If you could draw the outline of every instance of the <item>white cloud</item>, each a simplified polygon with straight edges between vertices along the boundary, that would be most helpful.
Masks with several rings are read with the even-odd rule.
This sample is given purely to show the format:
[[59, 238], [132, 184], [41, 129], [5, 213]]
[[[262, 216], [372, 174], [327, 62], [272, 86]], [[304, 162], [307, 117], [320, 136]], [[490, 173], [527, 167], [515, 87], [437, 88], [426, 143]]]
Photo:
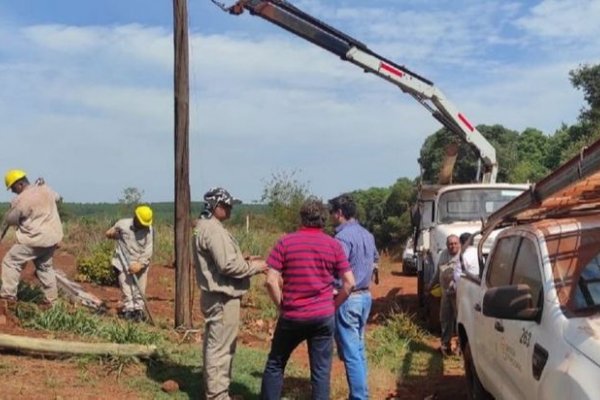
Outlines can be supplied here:
[[559, 40], [577, 42], [594, 40], [595, 42], [600, 34], [600, 3], [596, 0], [544, 0], [531, 9], [531, 13], [517, 20], [517, 24], [532, 34]]

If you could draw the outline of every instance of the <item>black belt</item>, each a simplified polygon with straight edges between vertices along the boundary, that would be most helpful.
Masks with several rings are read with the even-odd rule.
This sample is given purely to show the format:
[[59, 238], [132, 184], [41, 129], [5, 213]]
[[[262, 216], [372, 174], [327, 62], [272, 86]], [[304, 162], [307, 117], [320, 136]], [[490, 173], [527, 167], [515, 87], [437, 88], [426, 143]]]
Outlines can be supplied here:
[[370, 292], [368, 287], [365, 288], [356, 288], [351, 290], [351, 294], [356, 293]]

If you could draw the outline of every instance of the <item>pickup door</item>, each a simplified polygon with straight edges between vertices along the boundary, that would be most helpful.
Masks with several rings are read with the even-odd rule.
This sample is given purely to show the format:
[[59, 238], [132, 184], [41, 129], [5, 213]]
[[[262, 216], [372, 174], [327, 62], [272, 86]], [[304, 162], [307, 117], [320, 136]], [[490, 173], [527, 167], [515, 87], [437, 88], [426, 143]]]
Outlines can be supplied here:
[[[484, 354], [495, 359], [495, 364], [491, 359], [486, 363], [489, 368], [496, 364], [497, 371], [491, 373], [494, 380], [492, 392], [499, 397], [505, 399], [536, 399], [539, 386], [539, 372], [534, 365], [539, 359], [541, 352], [543, 357], [544, 348], [540, 343], [540, 325], [537, 321], [542, 314], [543, 298], [543, 282], [541, 257], [537, 239], [532, 235], [525, 232], [516, 233], [499, 239], [491, 256], [482, 286], [489, 289], [524, 284], [528, 285], [531, 291], [531, 308], [540, 308], [535, 315], [522, 316], [523, 320], [488, 317], [493, 311], [483, 306], [483, 321], [482, 328], [490, 349]], [[483, 371], [482, 375], [487, 375], [490, 371]]]

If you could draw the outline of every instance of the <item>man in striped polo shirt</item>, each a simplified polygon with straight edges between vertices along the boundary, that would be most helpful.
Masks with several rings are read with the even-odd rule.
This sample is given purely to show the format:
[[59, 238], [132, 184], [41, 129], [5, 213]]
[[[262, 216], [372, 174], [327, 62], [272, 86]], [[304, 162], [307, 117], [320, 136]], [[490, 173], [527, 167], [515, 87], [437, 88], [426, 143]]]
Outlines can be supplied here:
[[347, 380], [349, 388], [349, 399], [356, 400], [368, 398], [368, 383], [367, 364], [365, 352], [365, 330], [372, 302], [369, 286], [379, 258], [373, 235], [360, 225], [356, 219], [356, 206], [352, 197], [347, 193], [329, 200], [329, 209], [332, 221], [336, 227], [335, 237], [340, 243], [350, 263], [356, 282], [355, 287], [347, 300], [337, 309], [335, 318], [336, 324], [335, 336], [338, 347], [338, 353], [345, 365]]
[[[322, 232], [327, 216], [327, 209], [321, 201], [315, 198], [310, 198], [303, 203], [300, 211], [301, 225], [300, 229], [279, 239], [267, 261], [268, 267], [266, 287], [271, 298], [279, 310], [279, 316], [270, 351], [263, 375], [261, 391], [261, 399], [280, 399], [285, 368], [291, 353], [303, 341], [307, 339], [311, 372], [312, 399], [329, 400], [329, 386], [333, 347], [334, 321], [334, 310], [344, 302], [351, 292], [354, 285], [354, 278], [346, 257], [339, 242]], [[334, 278], [341, 278], [342, 285], [334, 297]]]

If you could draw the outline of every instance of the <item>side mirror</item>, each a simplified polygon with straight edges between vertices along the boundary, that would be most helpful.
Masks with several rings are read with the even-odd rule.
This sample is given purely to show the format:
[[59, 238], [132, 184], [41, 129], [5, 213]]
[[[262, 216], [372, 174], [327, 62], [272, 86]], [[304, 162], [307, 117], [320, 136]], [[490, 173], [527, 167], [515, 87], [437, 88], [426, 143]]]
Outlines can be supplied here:
[[537, 320], [541, 309], [533, 306], [533, 299], [530, 286], [525, 284], [514, 285], [500, 286], [486, 290], [483, 300], [483, 314], [486, 316], [500, 319], [519, 320]]

